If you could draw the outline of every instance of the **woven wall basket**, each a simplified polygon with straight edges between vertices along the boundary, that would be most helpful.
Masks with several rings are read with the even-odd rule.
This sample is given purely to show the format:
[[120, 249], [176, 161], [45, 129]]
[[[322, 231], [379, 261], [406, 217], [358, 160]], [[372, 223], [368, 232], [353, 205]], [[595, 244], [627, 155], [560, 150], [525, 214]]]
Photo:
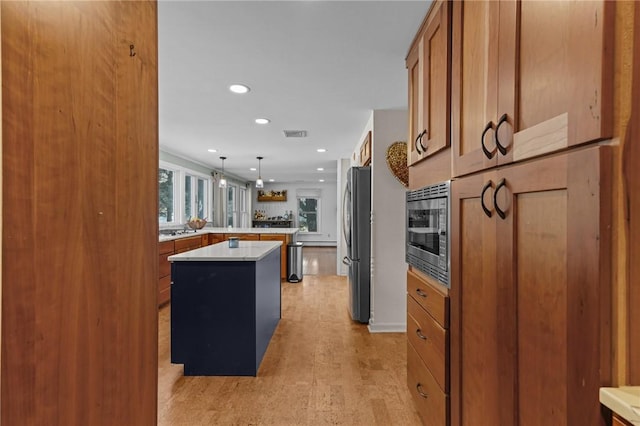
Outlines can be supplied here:
[[407, 160], [407, 146], [406, 142], [396, 141], [389, 146], [386, 153], [386, 162], [392, 174], [407, 188], [409, 182]]

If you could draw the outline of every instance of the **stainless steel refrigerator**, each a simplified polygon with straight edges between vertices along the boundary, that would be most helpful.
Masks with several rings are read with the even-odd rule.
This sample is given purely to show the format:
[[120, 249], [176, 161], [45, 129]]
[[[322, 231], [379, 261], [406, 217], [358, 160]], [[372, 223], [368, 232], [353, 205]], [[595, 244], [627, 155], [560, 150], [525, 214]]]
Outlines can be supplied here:
[[342, 262], [348, 266], [349, 292], [348, 308], [352, 319], [364, 323], [368, 323], [370, 315], [370, 283], [371, 209], [371, 172], [370, 167], [351, 167], [347, 173], [347, 181], [343, 201], [343, 219], [342, 227], [347, 249], [346, 255]]

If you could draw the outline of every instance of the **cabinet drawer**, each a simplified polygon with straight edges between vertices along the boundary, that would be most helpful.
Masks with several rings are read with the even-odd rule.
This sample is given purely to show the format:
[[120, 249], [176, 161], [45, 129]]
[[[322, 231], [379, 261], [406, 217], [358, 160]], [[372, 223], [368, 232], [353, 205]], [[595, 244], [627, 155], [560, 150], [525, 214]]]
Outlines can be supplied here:
[[171, 277], [169, 274], [168, 276], [161, 278], [158, 283], [158, 304], [159, 306], [164, 304], [170, 300], [170, 295]]
[[411, 296], [444, 328], [448, 330], [449, 324], [449, 298], [438, 289], [424, 280], [414, 272], [409, 270], [407, 273], [407, 293]]
[[417, 353], [409, 342], [407, 344], [407, 384], [415, 403], [424, 425], [431, 426], [440, 426], [448, 424], [449, 398], [440, 388], [435, 380]]
[[195, 236], [191, 237], [183, 238], [175, 240], [175, 254], [180, 253], [197, 248], [201, 247], [201, 236]]
[[441, 389], [447, 393], [449, 389], [448, 361], [449, 357], [448, 344], [448, 332], [441, 327], [411, 296], [407, 296], [407, 335], [410, 343], [422, 359]]
[[224, 241], [224, 234], [208, 234], [209, 242], [210, 246], [212, 244], [215, 244]]
[[171, 241], [167, 241], [159, 242], [159, 253], [160, 255], [170, 253], [168, 254], [173, 254], [174, 250], [174, 242], [172, 239]]
[[161, 254], [159, 257], [159, 278], [161, 278], [170, 275], [171, 271], [171, 264], [168, 260], [168, 257], [172, 255], [174, 253], [169, 253], [165, 254]]
[[225, 234], [225, 240], [227, 240], [231, 237], [236, 237], [240, 240], [249, 240], [256, 241], [260, 240], [260, 234], [247, 234], [238, 233], [236, 234]]

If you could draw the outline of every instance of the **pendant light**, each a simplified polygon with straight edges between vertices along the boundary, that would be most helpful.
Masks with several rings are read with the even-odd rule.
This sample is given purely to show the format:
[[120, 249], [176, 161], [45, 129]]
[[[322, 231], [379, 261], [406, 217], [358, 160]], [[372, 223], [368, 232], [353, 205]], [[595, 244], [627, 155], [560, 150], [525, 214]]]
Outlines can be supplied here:
[[220, 158], [222, 161], [222, 170], [221, 177], [219, 181], [219, 188], [226, 188], [227, 186], [227, 181], [225, 177], [224, 176], [224, 160], [228, 157], [222, 156]]
[[256, 181], [255, 187], [259, 189], [264, 187], [264, 185], [263, 181], [261, 177], [261, 159], [262, 161], [263, 157], [259, 156], [255, 158], [257, 158], [259, 162], [259, 166], [258, 170], [259, 172], [259, 176], [257, 180]]

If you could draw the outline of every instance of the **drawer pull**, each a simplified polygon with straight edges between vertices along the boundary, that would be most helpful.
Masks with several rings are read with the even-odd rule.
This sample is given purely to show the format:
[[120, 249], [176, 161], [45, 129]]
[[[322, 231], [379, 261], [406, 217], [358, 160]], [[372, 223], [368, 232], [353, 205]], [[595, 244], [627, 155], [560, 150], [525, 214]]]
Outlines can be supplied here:
[[425, 336], [421, 333], [421, 329], [416, 329], [416, 333], [419, 338], [423, 340], [427, 340], [427, 337]]
[[427, 296], [427, 294], [422, 291], [422, 290], [418, 288], [417, 287], [416, 292], [420, 297], [426, 298]]
[[422, 391], [422, 387], [420, 383], [417, 383], [416, 388], [419, 395], [424, 398], [428, 398], [428, 394]]

